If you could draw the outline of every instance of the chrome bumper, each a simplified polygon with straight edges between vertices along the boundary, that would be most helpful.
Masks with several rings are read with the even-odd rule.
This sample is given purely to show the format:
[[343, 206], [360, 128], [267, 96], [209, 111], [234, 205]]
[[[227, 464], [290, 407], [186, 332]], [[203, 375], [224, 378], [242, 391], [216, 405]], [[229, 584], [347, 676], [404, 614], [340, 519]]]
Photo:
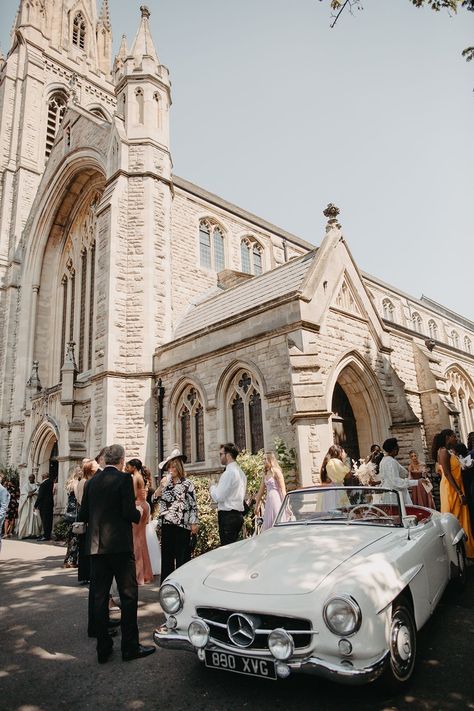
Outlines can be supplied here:
[[[359, 668], [352, 666], [353, 662], [349, 658], [345, 658], [341, 663], [333, 663], [314, 656], [277, 663], [296, 673], [312, 674], [338, 683], [351, 685], [366, 684], [372, 682], [382, 674], [389, 658], [389, 653], [387, 650], [383, 655], [367, 667]], [[169, 630], [166, 625], [154, 630], [153, 638], [156, 645], [165, 649], [175, 649], [193, 652], [197, 651], [193, 646], [186, 635], [178, 634], [173, 630]], [[217, 651], [222, 651], [221, 647], [210, 644], [205, 648]], [[231, 650], [239, 656], [243, 650]], [[231, 651], [227, 646], [225, 651]]]

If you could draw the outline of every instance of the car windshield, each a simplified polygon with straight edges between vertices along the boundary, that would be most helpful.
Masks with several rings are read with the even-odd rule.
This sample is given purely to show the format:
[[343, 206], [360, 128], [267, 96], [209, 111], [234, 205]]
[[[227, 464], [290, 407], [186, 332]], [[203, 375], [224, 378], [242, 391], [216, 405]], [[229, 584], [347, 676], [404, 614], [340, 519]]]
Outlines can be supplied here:
[[378, 487], [315, 487], [304, 490], [298, 490], [287, 494], [274, 525], [301, 525], [335, 523], [364, 525], [402, 526], [402, 514], [398, 492]]

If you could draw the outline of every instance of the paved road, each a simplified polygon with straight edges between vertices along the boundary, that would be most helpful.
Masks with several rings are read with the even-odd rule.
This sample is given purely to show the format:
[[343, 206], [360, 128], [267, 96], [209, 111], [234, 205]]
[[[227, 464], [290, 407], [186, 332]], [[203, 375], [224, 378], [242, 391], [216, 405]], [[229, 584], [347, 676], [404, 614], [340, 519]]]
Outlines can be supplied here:
[[[76, 571], [61, 569], [64, 549], [55, 545], [5, 540], [0, 557], [0, 711], [84, 711], [89, 709], [139, 711], [159, 709], [174, 711], [271, 711], [293, 709], [300, 711], [390, 711], [457, 711], [474, 708], [474, 568], [470, 568], [468, 586], [460, 596], [445, 595], [434, 617], [420, 634], [418, 663], [415, 676], [402, 694], [390, 698], [378, 684], [360, 688], [340, 687], [314, 678], [295, 676], [284, 681], [272, 682], [205, 670], [192, 654], [159, 650], [149, 658], [123, 664], [117, 651], [109, 664], [100, 666], [96, 663], [94, 641], [87, 638], [85, 621], [87, 589], [76, 584]], [[151, 643], [151, 630], [164, 619], [157, 601], [157, 585], [140, 588], [139, 620], [142, 642]]]

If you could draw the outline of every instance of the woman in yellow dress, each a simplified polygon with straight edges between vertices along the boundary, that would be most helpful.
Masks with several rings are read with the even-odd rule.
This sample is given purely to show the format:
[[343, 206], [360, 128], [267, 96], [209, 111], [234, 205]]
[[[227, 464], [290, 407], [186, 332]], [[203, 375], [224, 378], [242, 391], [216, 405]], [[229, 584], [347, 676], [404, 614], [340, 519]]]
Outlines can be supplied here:
[[441, 508], [441, 513], [451, 513], [456, 517], [468, 537], [465, 546], [467, 558], [474, 558], [474, 542], [469, 523], [469, 513], [461, 473], [461, 465], [453, 450], [457, 440], [456, 434], [451, 429], [445, 429], [434, 437], [432, 452], [432, 456], [442, 477], [440, 486]]

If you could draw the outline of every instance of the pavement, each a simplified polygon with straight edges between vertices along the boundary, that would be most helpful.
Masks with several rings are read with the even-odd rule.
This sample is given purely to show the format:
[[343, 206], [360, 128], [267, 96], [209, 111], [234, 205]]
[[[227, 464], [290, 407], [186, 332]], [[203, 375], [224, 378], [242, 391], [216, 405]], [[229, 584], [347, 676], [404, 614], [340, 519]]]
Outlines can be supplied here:
[[[56, 544], [5, 539], [0, 556], [0, 711], [85, 711], [90, 709], [136, 711], [162, 709], [166, 711], [272, 711], [294, 709], [301, 711], [381, 711], [451, 711], [474, 710], [474, 567], [468, 568], [468, 583], [462, 594], [446, 593], [435, 614], [419, 634], [417, 667], [414, 675], [402, 692], [392, 697], [379, 682], [363, 687], [344, 687], [314, 678], [295, 675], [284, 681], [273, 682], [205, 669], [192, 654], [159, 649], [150, 657], [125, 663], [121, 661], [119, 637], [114, 640], [116, 649], [110, 663], [97, 665], [94, 641], [86, 636], [88, 588], [77, 584], [77, 570], [61, 568], [65, 549]], [[152, 630], [164, 620], [158, 601], [158, 584], [139, 587], [139, 625], [142, 644], [152, 644]]]

